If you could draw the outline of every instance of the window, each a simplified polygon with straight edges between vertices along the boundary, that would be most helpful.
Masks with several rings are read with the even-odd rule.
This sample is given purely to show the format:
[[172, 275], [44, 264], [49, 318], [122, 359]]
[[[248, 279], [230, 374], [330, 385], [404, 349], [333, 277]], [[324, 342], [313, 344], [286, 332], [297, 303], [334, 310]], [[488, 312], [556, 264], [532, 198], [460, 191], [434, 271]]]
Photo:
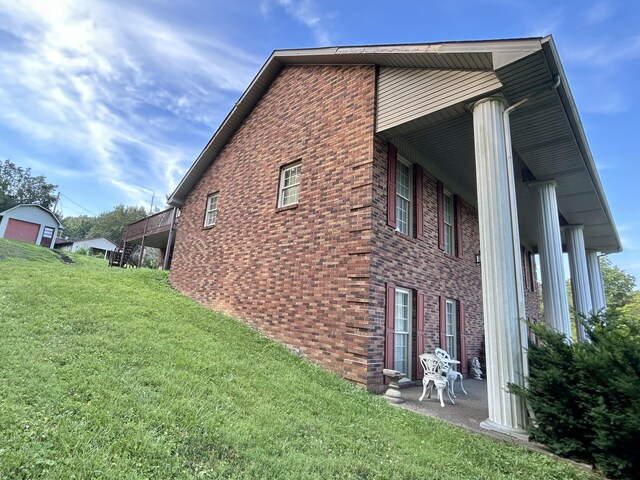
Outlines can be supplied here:
[[395, 319], [394, 360], [395, 362], [394, 369], [405, 373], [406, 377], [411, 378], [410, 366], [411, 350], [411, 331], [412, 327], [411, 322], [412, 312], [411, 297], [411, 291], [404, 289], [396, 288], [395, 297]]
[[411, 230], [411, 202], [412, 194], [411, 190], [412, 180], [412, 172], [411, 165], [402, 160], [398, 159], [397, 164], [396, 195], [396, 230], [401, 233], [409, 235]]
[[457, 343], [457, 316], [456, 301], [448, 299], [445, 302], [446, 307], [445, 314], [445, 332], [446, 350], [452, 358], [458, 358]]
[[452, 194], [446, 191], [445, 191], [443, 196], [444, 200], [444, 249], [445, 253], [451, 256], [455, 256], [455, 220], [454, 199]]
[[206, 211], [205, 216], [204, 227], [207, 227], [215, 225], [217, 219], [218, 203], [218, 193], [214, 193], [207, 197]]
[[297, 161], [295, 164], [291, 164], [281, 168], [280, 185], [278, 207], [283, 207], [298, 204], [300, 183], [301, 163]]

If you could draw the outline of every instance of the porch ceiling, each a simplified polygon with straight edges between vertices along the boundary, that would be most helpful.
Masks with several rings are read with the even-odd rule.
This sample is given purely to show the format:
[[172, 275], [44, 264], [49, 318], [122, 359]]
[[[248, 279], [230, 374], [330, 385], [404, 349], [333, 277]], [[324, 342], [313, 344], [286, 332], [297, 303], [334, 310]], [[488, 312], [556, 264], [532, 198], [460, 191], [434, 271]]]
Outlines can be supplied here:
[[[560, 87], [541, 96], [511, 114], [511, 131], [515, 165], [517, 197], [522, 242], [537, 251], [537, 236], [535, 216], [535, 200], [525, 182], [535, 180], [556, 180], [558, 205], [563, 224], [584, 224], [585, 248], [605, 252], [621, 251], [621, 244], [572, 99], [571, 94], [552, 44], [548, 42], [540, 50], [501, 68], [495, 69], [495, 74], [503, 86], [499, 91], [513, 104], [550, 84], [557, 74], [561, 79]], [[469, 202], [475, 204], [477, 199], [472, 116], [467, 104], [475, 99], [470, 97], [466, 102], [462, 102], [421, 118], [417, 118], [380, 133], [396, 142], [400, 152], [415, 158], [436, 176], [456, 190]]]

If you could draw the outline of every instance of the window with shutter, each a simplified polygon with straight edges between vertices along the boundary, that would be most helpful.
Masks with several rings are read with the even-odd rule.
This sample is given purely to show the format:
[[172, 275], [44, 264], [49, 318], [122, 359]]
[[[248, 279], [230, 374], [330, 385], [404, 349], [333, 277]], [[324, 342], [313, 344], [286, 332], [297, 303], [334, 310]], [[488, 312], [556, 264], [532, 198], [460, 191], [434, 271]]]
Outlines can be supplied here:
[[423, 170], [421, 166], [415, 163], [414, 168], [414, 185], [415, 207], [415, 237], [419, 240], [424, 240], [424, 215], [423, 192]]
[[416, 299], [416, 352], [414, 356], [415, 360], [415, 367], [416, 377], [418, 380], [422, 379], [424, 373], [418, 361], [418, 356], [425, 353], [424, 325], [425, 303], [425, 295], [421, 292], [417, 292]]
[[397, 150], [393, 144], [389, 143], [388, 148], [388, 155], [387, 178], [388, 182], [387, 187], [387, 222], [390, 227], [396, 228], [396, 184], [397, 162]]
[[404, 372], [406, 377], [411, 377], [411, 365], [412, 321], [411, 323], [412, 312], [411, 291], [403, 288], [396, 288], [395, 295], [395, 327], [394, 350], [394, 369], [401, 372]]
[[386, 290], [386, 310], [385, 333], [385, 350], [384, 367], [388, 369], [394, 369], [395, 364], [394, 359], [395, 326], [395, 294], [396, 290], [395, 285], [391, 283], [387, 283]]
[[396, 191], [396, 230], [402, 234], [409, 235], [411, 231], [412, 207], [412, 169], [410, 164], [403, 160], [398, 159], [397, 164]]
[[437, 186], [438, 233], [439, 248], [445, 252], [448, 256], [462, 257], [462, 203], [460, 197], [445, 190], [442, 183], [438, 181]]

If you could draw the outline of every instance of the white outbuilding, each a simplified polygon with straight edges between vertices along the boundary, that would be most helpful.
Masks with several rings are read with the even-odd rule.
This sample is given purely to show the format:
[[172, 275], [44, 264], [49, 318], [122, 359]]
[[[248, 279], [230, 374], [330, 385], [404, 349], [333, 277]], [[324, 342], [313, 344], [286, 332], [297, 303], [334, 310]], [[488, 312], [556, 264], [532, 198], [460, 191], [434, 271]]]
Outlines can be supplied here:
[[43, 246], [49, 248], [53, 248], [55, 244], [55, 240], [62, 225], [55, 215], [50, 211], [42, 206], [37, 204], [21, 204], [0, 213], [0, 238], [16, 240]]
[[62, 246], [62, 250], [66, 251], [75, 252], [80, 249], [88, 249], [88, 254], [96, 254], [98, 253], [103, 254], [106, 260], [108, 253], [117, 249], [117, 245], [111, 241], [104, 237], [93, 237], [95, 238], [84, 239], [67, 242]]

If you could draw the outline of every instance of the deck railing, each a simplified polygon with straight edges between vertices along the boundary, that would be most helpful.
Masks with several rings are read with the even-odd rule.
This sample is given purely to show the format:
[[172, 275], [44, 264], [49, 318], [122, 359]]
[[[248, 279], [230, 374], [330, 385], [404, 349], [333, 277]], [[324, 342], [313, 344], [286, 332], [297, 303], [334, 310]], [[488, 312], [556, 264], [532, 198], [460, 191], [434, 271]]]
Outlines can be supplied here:
[[165, 231], [171, 230], [171, 224], [173, 216], [173, 208], [169, 208], [169, 209], [162, 211], [130, 224], [126, 226], [125, 235], [125, 239], [128, 241], [137, 239], [143, 236], [148, 236]]

